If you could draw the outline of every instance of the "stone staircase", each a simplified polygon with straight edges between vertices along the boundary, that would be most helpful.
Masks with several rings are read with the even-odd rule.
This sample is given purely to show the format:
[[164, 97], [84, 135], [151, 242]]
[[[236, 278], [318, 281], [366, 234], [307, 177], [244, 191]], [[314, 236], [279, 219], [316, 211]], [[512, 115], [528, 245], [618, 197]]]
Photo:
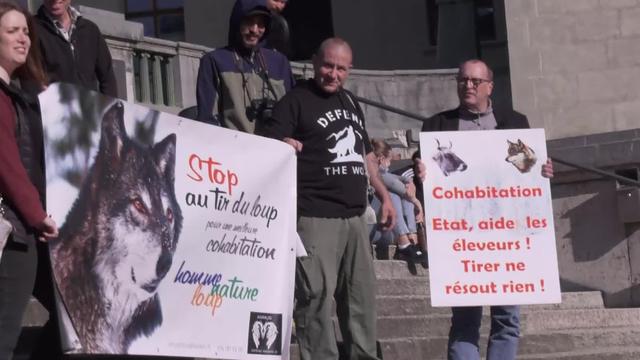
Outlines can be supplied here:
[[[640, 308], [622, 309], [605, 309], [600, 292], [574, 292], [563, 294], [563, 304], [523, 306], [521, 312], [522, 334], [518, 359], [527, 360], [632, 360], [640, 359]], [[430, 306], [428, 272], [418, 266], [417, 275], [410, 275], [405, 262], [389, 260], [375, 260], [375, 267], [378, 283], [377, 303], [378, 311], [378, 334], [381, 350], [385, 360], [419, 359], [424, 360], [446, 360], [446, 348], [450, 317], [450, 308], [435, 308]], [[33, 299], [24, 320], [24, 331], [15, 360], [25, 359], [40, 326], [47, 319], [47, 312]], [[481, 333], [481, 353], [485, 353], [487, 335], [489, 330], [489, 312], [486, 308]], [[291, 360], [299, 359], [296, 343], [291, 346]]]
[[[521, 310], [521, 324], [522, 334], [518, 359], [558, 359], [585, 360], [598, 359], [635, 360], [640, 359], [640, 309], [605, 309], [600, 292], [563, 293], [562, 304], [523, 306]], [[384, 359], [407, 359], [440, 360], [446, 359], [447, 336], [450, 322], [450, 309], [430, 307], [428, 273], [420, 267], [416, 276], [410, 275], [404, 263], [397, 261], [375, 261], [378, 283], [378, 335]], [[481, 354], [485, 354], [490, 322], [489, 309], [485, 308], [481, 333]]]

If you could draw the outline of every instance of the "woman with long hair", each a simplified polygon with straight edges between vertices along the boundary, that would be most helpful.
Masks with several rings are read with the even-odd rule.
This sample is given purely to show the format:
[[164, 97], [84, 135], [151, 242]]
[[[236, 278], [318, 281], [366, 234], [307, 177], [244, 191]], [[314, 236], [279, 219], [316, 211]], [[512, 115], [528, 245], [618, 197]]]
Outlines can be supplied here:
[[45, 184], [43, 131], [38, 100], [22, 91], [17, 84], [35, 83], [43, 89], [46, 80], [40, 61], [37, 46], [30, 46], [37, 43], [30, 14], [12, 1], [0, 0], [0, 195], [4, 200], [5, 217], [11, 222], [13, 229], [0, 259], [0, 359], [11, 359], [21, 328], [22, 318], [33, 289], [37, 265], [36, 243], [38, 239], [45, 241], [58, 235], [57, 224], [45, 213]]

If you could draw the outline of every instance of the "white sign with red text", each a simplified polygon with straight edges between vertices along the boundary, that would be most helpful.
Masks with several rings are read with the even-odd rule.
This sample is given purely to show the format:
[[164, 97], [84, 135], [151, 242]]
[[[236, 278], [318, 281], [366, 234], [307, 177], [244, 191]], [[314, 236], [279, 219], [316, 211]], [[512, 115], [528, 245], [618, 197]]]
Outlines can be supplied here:
[[424, 183], [425, 225], [427, 232], [432, 306], [463, 306], [559, 303], [561, 299], [551, 197], [549, 180], [542, 176], [541, 168], [547, 158], [545, 138], [543, 129], [521, 130], [425, 132], [420, 134], [421, 156], [426, 167], [427, 176]]

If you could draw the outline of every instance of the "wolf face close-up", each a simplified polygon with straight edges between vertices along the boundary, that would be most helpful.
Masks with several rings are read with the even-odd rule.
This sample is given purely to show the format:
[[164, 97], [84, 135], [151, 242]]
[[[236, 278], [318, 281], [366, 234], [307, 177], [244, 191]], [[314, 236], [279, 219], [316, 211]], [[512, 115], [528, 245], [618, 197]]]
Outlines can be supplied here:
[[527, 145], [519, 139], [517, 142], [512, 142], [507, 139], [508, 145], [508, 155], [505, 160], [506, 161], [512, 164], [522, 173], [526, 173], [530, 171], [532, 167], [536, 164], [537, 158], [534, 151]]
[[157, 289], [171, 267], [182, 223], [181, 211], [175, 197], [174, 180], [176, 137], [173, 133], [152, 146], [144, 146], [131, 139], [126, 133], [124, 122], [124, 105], [117, 101], [104, 113], [99, 148], [94, 163], [84, 181], [78, 196], [61, 229], [59, 238], [51, 244], [52, 259], [56, 280], [65, 305], [84, 350], [89, 353], [125, 353], [133, 340], [142, 334], [149, 336], [163, 321]]

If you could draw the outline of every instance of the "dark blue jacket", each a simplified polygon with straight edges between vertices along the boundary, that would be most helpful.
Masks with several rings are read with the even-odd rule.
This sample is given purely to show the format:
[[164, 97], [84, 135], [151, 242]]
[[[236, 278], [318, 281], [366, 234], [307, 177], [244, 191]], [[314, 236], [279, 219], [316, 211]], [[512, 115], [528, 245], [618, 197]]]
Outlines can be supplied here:
[[[255, 103], [268, 99], [275, 101], [280, 99], [292, 86], [294, 81], [289, 62], [284, 55], [274, 50], [257, 47], [253, 49], [247, 49], [242, 46], [239, 34], [240, 23], [250, 12], [259, 11], [269, 14], [265, 0], [238, 0], [234, 6], [230, 19], [229, 36], [229, 44], [223, 48], [216, 49], [204, 55], [201, 59], [198, 74], [196, 94], [197, 100], [198, 120], [250, 133], [254, 133], [256, 119], [247, 116], [247, 109], [251, 107], [252, 100]], [[266, 26], [265, 37], [269, 27], [268, 22]], [[265, 81], [268, 77], [269, 84]]]

